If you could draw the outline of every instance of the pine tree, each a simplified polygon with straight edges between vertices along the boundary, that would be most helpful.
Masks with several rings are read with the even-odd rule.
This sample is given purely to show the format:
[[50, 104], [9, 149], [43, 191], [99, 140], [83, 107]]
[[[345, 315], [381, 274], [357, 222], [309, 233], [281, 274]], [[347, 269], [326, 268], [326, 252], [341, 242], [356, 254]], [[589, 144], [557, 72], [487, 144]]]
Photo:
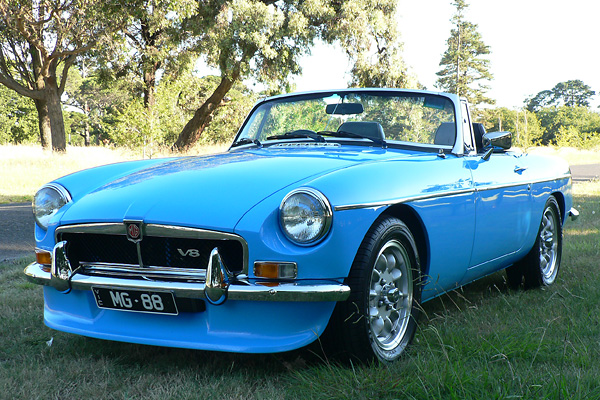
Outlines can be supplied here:
[[481, 81], [494, 79], [489, 70], [490, 61], [483, 56], [490, 54], [490, 48], [483, 41], [481, 35], [477, 30], [478, 25], [465, 20], [464, 10], [468, 7], [466, 0], [455, 0], [453, 4], [456, 8], [456, 12], [451, 20], [455, 26], [451, 31], [450, 37], [447, 41], [448, 48], [443, 55], [439, 65], [444, 68], [436, 73], [439, 77], [436, 83], [437, 87], [448, 92], [455, 93], [462, 97], [466, 97], [471, 104], [478, 104], [483, 103], [494, 104], [493, 100], [485, 96], [490, 87]]

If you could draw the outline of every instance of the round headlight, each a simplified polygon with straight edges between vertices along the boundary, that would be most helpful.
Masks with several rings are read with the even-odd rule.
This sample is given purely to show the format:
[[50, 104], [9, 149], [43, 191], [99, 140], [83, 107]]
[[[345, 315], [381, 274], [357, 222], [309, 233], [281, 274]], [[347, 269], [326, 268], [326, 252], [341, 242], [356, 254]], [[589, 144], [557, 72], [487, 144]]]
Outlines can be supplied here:
[[66, 204], [71, 201], [71, 197], [68, 191], [63, 186], [52, 183], [44, 186], [38, 191], [34, 197], [33, 204], [33, 211], [36, 222], [42, 229], [46, 230], [51, 219], [58, 211], [62, 207]]
[[323, 238], [328, 232], [330, 228], [332, 220], [332, 210], [328, 200], [323, 194], [316, 190], [308, 188], [301, 188], [291, 192], [285, 197], [280, 206], [280, 223], [283, 231], [288, 238], [296, 244], [305, 246], [315, 244]]

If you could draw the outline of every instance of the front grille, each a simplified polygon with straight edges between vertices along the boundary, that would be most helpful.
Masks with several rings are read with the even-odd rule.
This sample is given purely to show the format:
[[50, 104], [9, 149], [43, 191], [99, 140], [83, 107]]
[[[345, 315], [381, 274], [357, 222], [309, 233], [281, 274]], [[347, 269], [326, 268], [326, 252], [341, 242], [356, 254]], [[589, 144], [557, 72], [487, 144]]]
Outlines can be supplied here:
[[[160, 230], [148, 224], [145, 228], [143, 240], [139, 243], [142, 263], [143, 267], [159, 268], [203, 272], [207, 267], [211, 251], [217, 247], [222, 260], [233, 274], [244, 272], [246, 255], [245, 242], [235, 235], [223, 233], [202, 231], [190, 228], [170, 227], [160, 226]], [[91, 265], [102, 265], [109, 270], [111, 265], [118, 266], [140, 267], [137, 245], [126, 238], [124, 224], [98, 224], [94, 225], [68, 226], [57, 229], [57, 241], [67, 241], [67, 256], [73, 267]]]

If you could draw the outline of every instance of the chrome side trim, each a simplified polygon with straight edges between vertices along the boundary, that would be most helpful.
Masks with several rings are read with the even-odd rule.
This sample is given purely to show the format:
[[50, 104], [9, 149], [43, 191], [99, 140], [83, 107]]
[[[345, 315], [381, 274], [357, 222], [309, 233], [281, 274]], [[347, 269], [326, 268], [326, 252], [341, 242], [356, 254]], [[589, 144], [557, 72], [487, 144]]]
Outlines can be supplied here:
[[[254, 301], [303, 302], [315, 302], [344, 301], [350, 296], [349, 286], [330, 281], [299, 281], [291, 283], [281, 283], [276, 286], [266, 286], [258, 282], [252, 283], [248, 281], [238, 280], [230, 284], [227, 296], [228, 300]], [[70, 280], [71, 290], [91, 290], [91, 286], [101, 286], [124, 289], [130, 289], [156, 291], [171, 291], [176, 297], [189, 298], [205, 298], [205, 284], [194, 282], [168, 282], [160, 281], [116, 278], [75, 274]], [[28, 280], [39, 285], [53, 286], [50, 277], [51, 273], [41, 265], [35, 262], [26, 267], [24, 272]]]
[[571, 178], [571, 174], [566, 174], [557, 178], [526, 181], [516, 183], [492, 185], [446, 192], [423, 195], [412, 196], [404, 198], [370, 203], [366, 203], [343, 205], [335, 206], [334, 211], [342, 211], [355, 209], [370, 208], [385, 207], [399, 204], [431, 199], [456, 196], [476, 192], [482, 192], [491, 190], [495, 190], [534, 184], [549, 182], [553, 182]]
[[[243, 259], [242, 274], [247, 275], [248, 271], [249, 255], [248, 246], [245, 240], [240, 236], [232, 233], [204, 230], [204, 229], [156, 224], [148, 224], [144, 226], [144, 234], [146, 237], [150, 236], [195, 239], [222, 240], [233, 240], [237, 241], [241, 244], [243, 252]], [[63, 233], [90, 233], [119, 235], [126, 236], [126, 225], [121, 221], [116, 223], [95, 223], [71, 225], [67, 225], [58, 227], [55, 232], [55, 241], [59, 243], [59, 235]]]
[[468, 189], [454, 191], [441, 193], [430, 194], [424, 195], [412, 196], [400, 199], [385, 201], [369, 203], [357, 204], [349, 205], [335, 206], [334, 211], [341, 211], [353, 209], [370, 208], [375, 208], [385, 206], [389, 206], [404, 203], [435, 198], [438, 198], [454, 196], [472, 193], [476, 191], [475, 189], [472, 188]]
[[570, 174], [566, 174], [560, 177], [551, 179], [543, 179], [526, 181], [518, 183], [505, 184], [491, 185], [483, 187], [477, 187], [476, 190], [478, 192], [501, 189], [527, 185], [531, 185], [540, 183], [551, 182], [559, 181], [565, 179], [570, 179], [572, 175]]

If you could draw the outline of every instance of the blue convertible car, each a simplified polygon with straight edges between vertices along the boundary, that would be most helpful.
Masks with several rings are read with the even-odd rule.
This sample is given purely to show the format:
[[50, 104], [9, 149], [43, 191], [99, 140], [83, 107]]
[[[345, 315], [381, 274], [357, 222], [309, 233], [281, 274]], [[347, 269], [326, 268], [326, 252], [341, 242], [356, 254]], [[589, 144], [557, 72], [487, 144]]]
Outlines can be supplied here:
[[509, 132], [486, 133], [481, 124], [473, 124], [466, 101], [454, 95], [423, 91], [371, 89], [347, 89], [277, 96], [257, 102], [227, 153], [207, 156], [136, 161], [105, 166], [69, 175], [43, 186], [34, 197], [36, 260], [24, 273], [33, 282], [44, 285], [44, 321], [50, 328], [98, 338], [146, 344], [221, 351], [260, 353], [287, 351], [305, 346], [323, 335], [337, 348], [358, 359], [392, 361], [400, 356], [415, 333], [421, 303], [506, 267], [509, 285], [533, 287], [553, 284], [561, 261], [563, 222], [578, 215], [572, 207], [571, 174], [565, 161], [512, 151]]

